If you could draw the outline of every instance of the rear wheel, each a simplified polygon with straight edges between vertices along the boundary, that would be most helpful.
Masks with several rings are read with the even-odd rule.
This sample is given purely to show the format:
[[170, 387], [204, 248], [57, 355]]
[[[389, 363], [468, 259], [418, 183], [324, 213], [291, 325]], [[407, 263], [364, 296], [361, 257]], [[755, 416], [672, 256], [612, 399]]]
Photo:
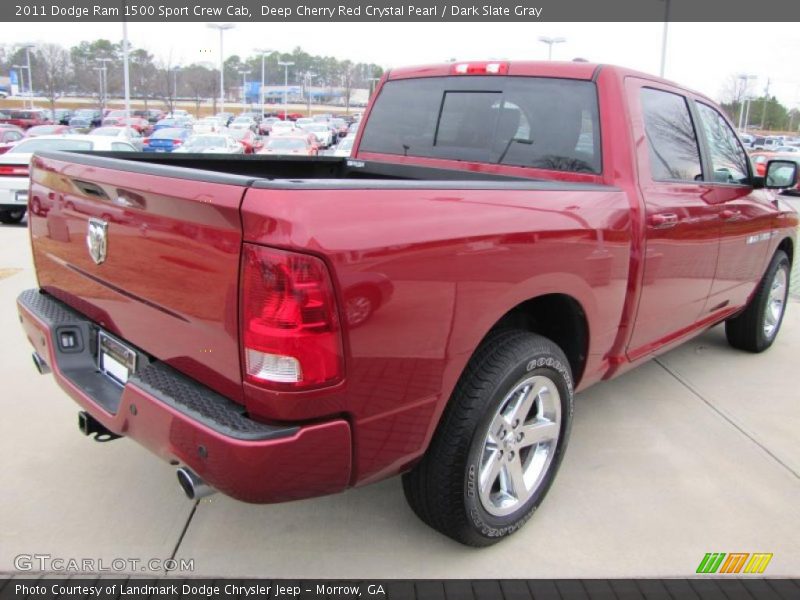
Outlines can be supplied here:
[[770, 347], [776, 338], [780, 329], [785, 311], [790, 283], [790, 262], [785, 252], [778, 250], [772, 260], [752, 299], [743, 312], [736, 317], [726, 321], [725, 326], [726, 336], [731, 346], [751, 352], [761, 352]]
[[15, 224], [20, 222], [24, 216], [26, 211], [25, 209], [17, 209], [13, 210], [8, 210], [0, 211], [0, 223], [7, 224]]
[[490, 545], [515, 532], [527, 521], [543, 499], [553, 480], [566, 447], [572, 412], [572, 380], [569, 365], [562, 351], [548, 338], [522, 331], [505, 331], [491, 336], [476, 353], [458, 384], [426, 454], [417, 466], [403, 477], [405, 495], [414, 512], [427, 524], [459, 542], [474, 546]]

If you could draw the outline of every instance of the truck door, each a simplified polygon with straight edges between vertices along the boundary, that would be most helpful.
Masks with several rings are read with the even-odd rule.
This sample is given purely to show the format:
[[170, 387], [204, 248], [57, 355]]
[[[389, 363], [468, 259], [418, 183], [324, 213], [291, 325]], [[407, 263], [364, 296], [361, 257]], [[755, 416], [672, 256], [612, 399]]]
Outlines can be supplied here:
[[696, 126], [686, 96], [678, 90], [656, 83], [628, 78], [626, 86], [631, 114], [640, 188], [645, 206], [645, 232], [643, 277], [639, 303], [628, 351], [629, 358], [633, 360], [676, 338], [700, 319], [709, 294], [715, 271], [719, 248], [719, 226], [713, 186], [704, 180]]
[[732, 128], [716, 109], [698, 100], [695, 104], [700, 124], [700, 137], [705, 139], [707, 170], [707, 177], [714, 190], [720, 227], [720, 250], [714, 280], [705, 312], [709, 314], [724, 308], [744, 305], [766, 268], [771, 236], [773, 218], [777, 212], [770, 190], [753, 190], [751, 169], [747, 156]]

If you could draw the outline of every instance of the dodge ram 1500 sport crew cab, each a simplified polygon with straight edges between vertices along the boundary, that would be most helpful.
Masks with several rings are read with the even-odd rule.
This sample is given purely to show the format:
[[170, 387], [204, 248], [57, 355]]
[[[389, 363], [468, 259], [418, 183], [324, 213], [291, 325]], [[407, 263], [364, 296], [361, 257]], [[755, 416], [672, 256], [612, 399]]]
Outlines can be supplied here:
[[795, 184], [796, 164], [773, 160], [759, 178], [727, 118], [708, 98], [661, 79], [615, 67], [586, 64], [482, 62], [395, 69], [384, 76], [359, 129], [351, 159], [45, 152], [33, 156], [29, 194], [30, 234], [39, 288], [20, 294], [17, 307], [40, 373], [52, 371], [61, 387], [81, 406], [80, 428], [102, 441], [126, 435], [179, 467], [177, 477], [190, 499], [215, 490], [247, 502], [270, 503], [334, 493], [403, 473], [405, 495], [416, 513], [431, 526], [468, 545], [488, 545], [514, 532], [531, 516], [552, 483], [567, 444], [575, 391], [616, 375], [723, 321], [732, 346], [757, 353], [774, 343], [785, 309], [798, 217], [774, 191]]

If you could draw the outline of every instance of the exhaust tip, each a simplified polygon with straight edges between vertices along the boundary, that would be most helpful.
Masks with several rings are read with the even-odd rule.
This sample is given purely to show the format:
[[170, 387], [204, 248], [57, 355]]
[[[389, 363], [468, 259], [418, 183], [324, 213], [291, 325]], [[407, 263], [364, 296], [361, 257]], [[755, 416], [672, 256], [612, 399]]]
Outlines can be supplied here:
[[35, 367], [39, 373], [39, 374], [44, 375], [51, 373], [51, 370], [47, 364], [37, 352], [33, 352], [32, 357]]
[[176, 475], [180, 486], [187, 498], [191, 500], [197, 500], [215, 493], [215, 490], [206, 484], [196, 473], [185, 467], [182, 467], [176, 470]]

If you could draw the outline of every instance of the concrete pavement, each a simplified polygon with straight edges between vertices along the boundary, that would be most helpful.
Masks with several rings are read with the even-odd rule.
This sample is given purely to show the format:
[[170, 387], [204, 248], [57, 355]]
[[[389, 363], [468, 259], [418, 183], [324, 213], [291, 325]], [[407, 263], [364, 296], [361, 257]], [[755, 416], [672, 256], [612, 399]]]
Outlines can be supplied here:
[[39, 553], [64, 558], [116, 559], [193, 558], [195, 571], [181, 576], [350, 577], [364, 578], [659, 577], [692, 575], [705, 552], [773, 552], [766, 576], [800, 576], [800, 401], [794, 368], [800, 351], [800, 304], [792, 302], [778, 343], [764, 355], [748, 355], [729, 348], [719, 327], [614, 381], [597, 385], [578, 397], [571, 442], [560, 473], [545, 503], [523, 531], [495, 547], [479, 550], [462, 547], [421, 524], [406, 506], [398, 478], [331, 497], [273, 506], [246, 505], [217, 494], [194, 505], [179, 492], [173, 469], [127, 439], [101, 445], [79, 435], [76, 424], [77, 407], [49, 378], [36, 375], [12, 303], [20, 290], [35, 286], [25, 228], [0, 227], [0, 325], [0, 373], [3, 383], [3, 416], [0, 425], [0, 572], [14, 572], [15, 555]]

